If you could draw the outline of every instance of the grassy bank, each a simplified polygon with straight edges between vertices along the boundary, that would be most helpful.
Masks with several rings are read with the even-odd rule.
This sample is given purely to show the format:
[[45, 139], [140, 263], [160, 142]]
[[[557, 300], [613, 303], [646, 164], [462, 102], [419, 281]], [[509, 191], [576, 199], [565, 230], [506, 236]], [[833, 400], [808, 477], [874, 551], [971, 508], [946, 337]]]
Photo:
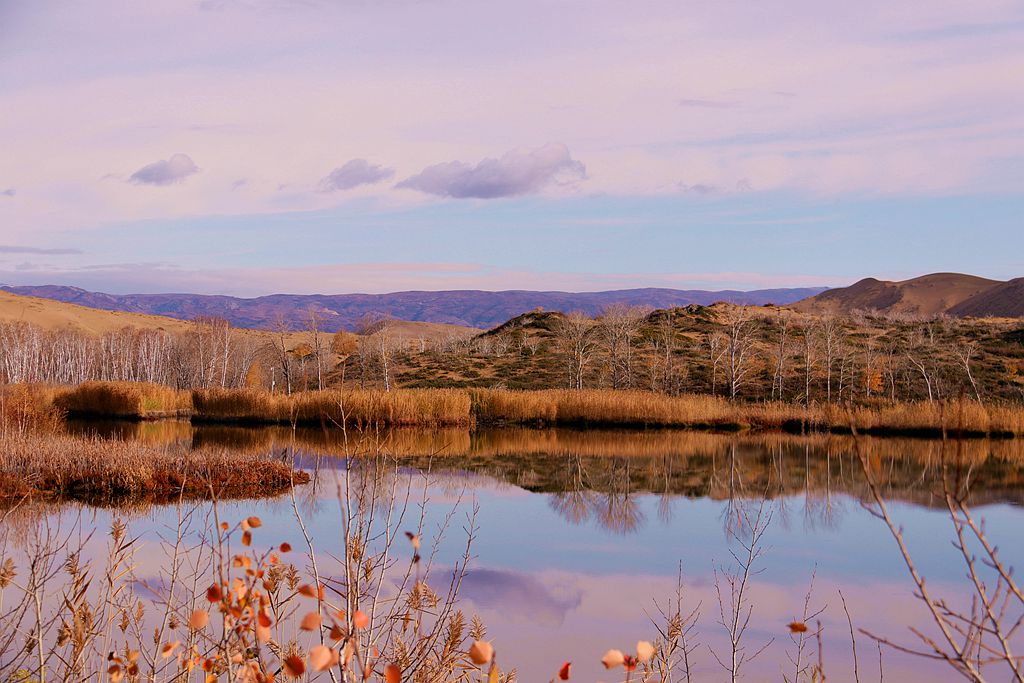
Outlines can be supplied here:
[[850, 407], [834, 404], [805, 406], [789, 403], [754, 403], [732, 402], [719, 397], [692, 395], [673, 397], [647, 392], [597, 390], [579, 391], [509, 391], [473, 390], [473, 413], [478, 423], [639, 427], [662, 427], [725, 430], [757, 429], [796, 432], [821, 432], [850, 433], [854, 427], [862, 433], [882, 435], [940, 436], [944, 433], [972, 436], [1003, 436], [1024, 435], [1024, 408], [994, 405], [987, 406], [967, 400], [945, 402], [881, 403], [875, 405]]
[[193, 420], [216, 422], [281, 423], [319, 424], [323, 422], [329, 424], [405, 426], [468, 426], [471, 420], [470, 397], [465, 391], [446, 389], [427, 390], [421, 389], [385, 391], [342, 391], [332, 390], [300, 393], [289, 396], [248, 389], [212, 389], [193, 391], [191, 397]]
[[188, 416], [191, 412], [191, 400], [189, 394], [159, 384], [127, 382], [103, 382], [93, 381], [55, 392], [53, 406], [71, 416], [110, 417], [125, 419], [154, 419]]
[[0, 440], [0, 498], [9, 500], [24, 497], [49, 497], [97, 503], [111, 503], [129, 499], [132, 503], [171, 501], [181, 496], [187, 499], [262, 497], [287, 491], [293, 483], [308, 482], [308, 474], [294, 471], [281, 461], [258, 455], [241, 455], [228, 450], [212, 449], [179, 452], [149, 447], [138, 443], [78, 438], [52, 434], [30, 434]]
[[848, 433], [854, 428], [866, 434], [928, 436], [1024, 436], [1024, 407], [999, 404], [985, 405], [972, 400], [892, 403], [879, 402], [868, 405], [813, 404], [734, 402], [718, 397], [702, 395], [668, 396], [652, 392], [600, 390], [571, 391], [567, 390], [518, 391], [478, 389], [402, 389], [389, 392], [374, 390], [332, 390], [285, 395], [252, 389], [212, 389], [184, 392], [149, 384], [91, 382], [72, 388], [33, 387], [18, 389], [7, 388], [1, 395], [21, 392], [32, 404], [47, 404], [69, 415], [140, 419], [179, 416], [202, 422], [324, 425], [445, 427], [499, 424], [542, 426], [580, 426], [703, 429], [721, 431], [758, 430]]

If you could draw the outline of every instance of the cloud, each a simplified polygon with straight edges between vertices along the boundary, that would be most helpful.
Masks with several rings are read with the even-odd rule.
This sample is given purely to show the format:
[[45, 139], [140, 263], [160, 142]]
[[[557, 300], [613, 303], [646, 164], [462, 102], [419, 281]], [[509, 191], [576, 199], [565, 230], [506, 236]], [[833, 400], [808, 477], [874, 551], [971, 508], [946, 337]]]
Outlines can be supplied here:
[[85, 253], [81, 250], [72, 248], [45, 248], [25, 246], [4, 245], [0, 245], [0, 254], [29, 254], [52, 255], [63, 255], [80, 254]]
[[533, 150], [512, 150], [499, 159], [487, 158], [473, 166], [459, 161], [455, 161], [433, 165], [399, 183], [397, 187], [418, 190], [432, 195], [460, 198], [480, 198], [485, 199], [516, 196], [535, 193], [558, 179], [579, 180], [586, 178], [586, 169], [582, 163], [572, 158], [567, 147], [559, 143], [552, 143]]
[[142, 167], [130, 176], [129, 181], [136, 184], [143, 184], [164, 186], [182, 182], [187, 177], [196, 173], [200, 170], [188, 155], [178, 153], [165, 160], [161, 160]]
[[579, 607], [582, 601], [582, 592], [572, 586], [547, 585], [533, 576], [509, 570], [482, 568], [469, 571], [463, 579], [461, 587], [463, 596], [481, 607], [492, 608], [508, 616], [552, 626], [560, 626], [569, 612]]
[[731, 108], [737, 106], [731, 102], [713, 100], [699, 99], [678, 99], [678, 105], [682, 107], [702, 108], [721, 109]]
[[320, 181], [319, 188], [320, 192], [330, 192], [348, 190], [364, 184], [376, 183], [394, 176], [394, 170], [370, 163], [366, 160], [357, 158], [349, 161], [343, 165], [335, 169]]

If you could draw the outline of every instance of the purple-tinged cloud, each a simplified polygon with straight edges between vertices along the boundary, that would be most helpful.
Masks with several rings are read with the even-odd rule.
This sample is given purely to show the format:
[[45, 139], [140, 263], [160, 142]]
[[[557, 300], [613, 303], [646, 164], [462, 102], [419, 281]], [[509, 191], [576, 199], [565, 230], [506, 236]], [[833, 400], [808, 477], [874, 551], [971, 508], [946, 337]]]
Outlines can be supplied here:
[[0, 196], [11, 197], [15, 196], [16, 192], [15, 188], [8, 188], [0, 191]]
[[700, 99], [680, 99], [677, 104], [682, 107], [718, 109], [723, 109], [735, 107], [735, 103], [724, 101]]
[[319, 188], [320, 192], [329, 192], [349, 190], [360, 185], [376, 183], [394, 176], [394, 170], [379, 165], [373, 164], [364, 159], [356, 158], [335, 169], [320, 181]]
[[80, 254], [85, 253], [81, 250], [72, 248], [47, 248], [24, 246], [4, 245], [0, 245], [0, 253], [5, 254], [28, 254], [51, 255], [65, 255]]
[[136, 184], [143, 184], [161, 186], [165, 186], [182, 182], [189, 176], [197, 173], [200, 169], [188, 155], [178, 153], [165, 160], [161, 160], [142, 167], [130, 176], [129, 181]]
[[512, 150], [498, 159], [490, 158], [482, 160], [474, 166], [459, 161], [455, 161], [433, 165], [399, 183], [396, 187], [412, 189], [439, 196], [459, 198], [480, 198], [485, 199], [516, 196], [535, 193], [554, 182], [586, 179], [586, 169], [582, 163], [572, 158], [567, 147], [559, 143], [551, 143], [534, 150]]

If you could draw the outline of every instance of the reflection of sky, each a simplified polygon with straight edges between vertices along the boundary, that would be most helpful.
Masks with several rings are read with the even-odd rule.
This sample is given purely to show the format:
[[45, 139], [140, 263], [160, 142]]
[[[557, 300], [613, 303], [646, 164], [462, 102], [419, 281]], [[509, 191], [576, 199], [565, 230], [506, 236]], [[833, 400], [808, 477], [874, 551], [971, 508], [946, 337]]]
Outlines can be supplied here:
[[[646, 615], [654, 611], [653, 599], [669, 600], [681, 560], [691, 603], [703, 602], [698, 651], [694, 654], [704, 678], [721, 678], [707, 644], [722, 645], [713, 588], [713, 567], [728, 563], [730, 543], [725, 532], [727, 502], [679, 497], [666, 502], [653, 494], [635, 495], [630, 500], [642, 522], [628, 533], [608, 529], [593, 519], [569, 523], [557, 510], [550, 494], [531, 494], [479, 476], [443, 478], [432, 490], [425, 538], [453, 506], [461, 507], [438, 554], [438, 568], [450, 566], [462, 549], [462, 525], [474, 502], [478, 507], [474, 570], [464, 581], [463, 608], [484, 618], [504, 666], [519, 666], [523, 681], [548, 680], [563, 660], [574, 660], [575, 680], [599, 680], [598, 656], [609, 647], [627, 648], [637, 640], [656, 637]], [[826, 660], [831, 680], [844, 680], [850, 671], [849, 634], [835, 588], [842, 587], [858, 626], [907, 641], [906, 625], [921, 616], [896, 547], [881, 523], [848, 496], [834, 496], [831, 513], [816, 499], [808, 503], [797, 496], [769, 503], [773, 517], [765, 541], [768, 551], [752, 592], [756, 606], [748, 642], [753, 650], [772, 636], [778, 641], [750, 670], [777, 679], [789, 639], [783, 625], [799, 616], [809, 576], [816, 566], [816, 604], [829, 606], [822, 619], [826, 629]], [[941, 510], [895, 503], [890, 507], [932, 588], [938, 592], [962, 581], [963, 569], [950, 545], [951, 525]], [[233, 520], [256, 513], [265, 521], [256, 542], [303, 544], [287, 499], [272, 501], [221, 504], [221, 518]], [[319, 554], [341, 552], [341, 532], [334, 485], [328, 481], [314, 501], [307, 498], [301, 506]], [[887, 680], [944, 680], [945, 670], [886, 653]], [[1021, 510], [996, 504], [983, 509], [987, 527], [993, 539], [1016, 539]], [[132, 533], [151, 541], [157, 531], [167, 537], [176, 525], [175, 512], [165, 509], [132, 520]], [[139, 554], [139, 575], [158, 576], [162, 555], [145, 549]], [[877, 652], [861, 638], [862, 671], [877, 667]], [[1015, 566], [1024, 566], [1024, 549], [1005, 544], [1004, 559]], [[109, 527], [109, 512], [95, 515], [100, 530]]]

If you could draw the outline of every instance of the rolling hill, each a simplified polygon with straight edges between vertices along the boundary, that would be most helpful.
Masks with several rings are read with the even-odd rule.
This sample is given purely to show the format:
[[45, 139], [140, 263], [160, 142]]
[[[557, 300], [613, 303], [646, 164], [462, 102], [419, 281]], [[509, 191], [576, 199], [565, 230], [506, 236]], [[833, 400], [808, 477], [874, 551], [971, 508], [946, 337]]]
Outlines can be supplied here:
[[[42, 298], [23, 295], [0, 290], [0, 321], [25, 321], [48, 331], [63, 329], [71, 329], [95, 335], [100, 335], [127, 327], [150, 330], [164, 330], [170, 332], [184, 332], [192, 327], [188, 321], [166, 316], [132, 312], [106, 310]], [[389, 328], [389, 333], [395, 340], [432, 339], [447, 337], [465, 337], [480, 333], [478, 329], [443, 324], [402, 321], [394, 321]], [[273, 333], [269, 331], [242, 328], [241, 333], [269, 341]], [[305, 340], [306, 334], [300, 330], [288, 333], [289, 344], [298, 344]]]
[[386, 315], [400, 320], [446, 324], [474, 328], [491, 328], [527, 311], [539, 308], [561, 311], [580, 311], [594, 315], [613, 302], [662, 308], [699, 304], [707, 305], [719, 301], [756, 305], [771, 303], [785, 305], [821, 292], [824, 288], [805, 288], [734, 291], [679, 290], [651, 288], [579, 293], [511, 290], [496, 292], [472, 290], [398, 292], [387, 294], [297, 295], [279, 294], [253, 298], [189, 294], [138, 294], [120, 295], [90, 292], [76, 287], [52, 286], [2, 287], [11, 292], [109, 310], [153, 314], [182, 319], [210, 316], [225, 318], [238, 327], [273, 329], [281, 319], [294, 329], [303, 327], [312, 307], [324, 317], [324, 330], [353, 329], [365, 314]]
[[875, 311], [890, 314], [933, 316], [945, 314], [961, 317], [1018, 317], [1024, 314], [1024, 278], [1003, 282], [957, 273], [937, 273], [902, 281], [884, 281], [868, 277], [848, 287], [829, 290], [793, 304], [792, 308], [805, 313], [830, 314], [848, 313], [856, 310]]

